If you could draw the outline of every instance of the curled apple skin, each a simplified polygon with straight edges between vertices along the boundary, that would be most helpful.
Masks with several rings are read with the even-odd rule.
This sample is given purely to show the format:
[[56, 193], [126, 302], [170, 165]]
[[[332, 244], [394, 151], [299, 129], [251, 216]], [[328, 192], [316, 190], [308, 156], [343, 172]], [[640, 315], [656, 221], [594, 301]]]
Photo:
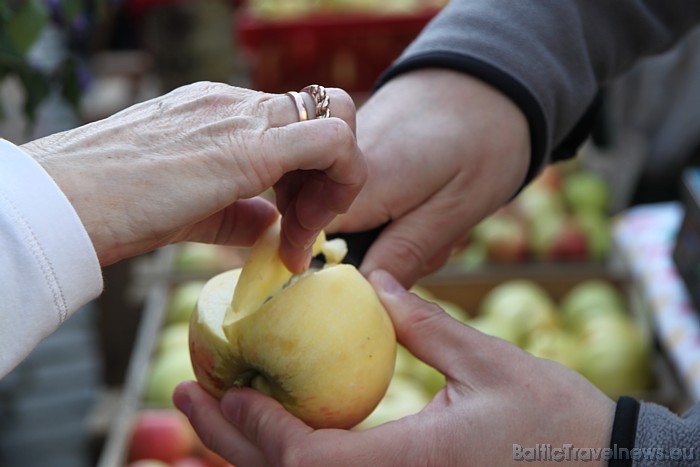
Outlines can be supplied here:
[[[393, 373], [396, 351], [396, 339], [392, 323], [371, 285], [352, 265], [337, 264], [305, 276], [278, 292], [254, 311], [240, 314], [237, 320], [230, 322], [231, 312], [227, 313], [241, 270], [229, 271], [214, 277], [205, 285], [190, 322], [190, 353], [197, 381], [213, 396], [220, 398], [227, 389], [238, 386], [254, 387], [278, 400], [287, 410], [314, 428], [352, 428], [368, 416], [384, 396]], [[223, 327], [225, 315], [230, 318]]]

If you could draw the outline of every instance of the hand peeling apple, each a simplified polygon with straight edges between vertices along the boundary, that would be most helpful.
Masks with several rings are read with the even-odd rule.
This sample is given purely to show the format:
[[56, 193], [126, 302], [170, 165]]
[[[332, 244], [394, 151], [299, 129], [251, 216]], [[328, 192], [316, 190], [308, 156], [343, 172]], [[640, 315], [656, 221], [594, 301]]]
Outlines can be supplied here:
[[286, 409], [312, 427], [352, 428], [368, 416], [384, 396], [392, 376], [396, 351], [396, 339], [392, 323], [371, 285], [354, 266], [340, 263], [347, 251], [343, 241], [327, 241], [321, 232], [314, 246], [314, 254], [324, 253], [326, 265], [321, 269], [293, 277], [278, 256], [280, 225], [278, 221], [269, 228], [253, 247], [243, 268], [228, 271], [211, 278], [203, 288], [190, 322], [190, 353], [197, 381], [210, 393], [219, 398], [231, 387], [252, 387], [278, 400]]

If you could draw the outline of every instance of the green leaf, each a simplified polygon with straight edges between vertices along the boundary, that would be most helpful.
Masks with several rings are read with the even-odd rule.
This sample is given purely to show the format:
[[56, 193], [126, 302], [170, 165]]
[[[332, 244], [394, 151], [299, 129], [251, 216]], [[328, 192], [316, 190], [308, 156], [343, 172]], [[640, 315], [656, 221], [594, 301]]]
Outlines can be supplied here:
[[72, 23], [75, 18], [84, 11], [86, 6], [82, 0], [62, 0], [62, 10], [64, 17], [69, 24]]
[[42, 101], [49, 96], [51, 88], [48, 77], [36, 70], [26, 68], [22, 70], [18, 70], [18, 76], [25, 90], [25, 95], [24, 112], [31, 121], [35, 120], [37, 110]]
[[11, 16], [8, 23], [5, 28], [7, 37], [21, 54], [25, 54], [30, 48], [39, 36], [48, 20], [48, 13], [40, 0], [27, 0], [18, 7]]
[[74, 109], [78, 109], [80, 102], [81, 92], [80, 87], [78, 63], [75, 59], [69, 58], [63, 64], [61, 74], [62, 95], [65, 99]]

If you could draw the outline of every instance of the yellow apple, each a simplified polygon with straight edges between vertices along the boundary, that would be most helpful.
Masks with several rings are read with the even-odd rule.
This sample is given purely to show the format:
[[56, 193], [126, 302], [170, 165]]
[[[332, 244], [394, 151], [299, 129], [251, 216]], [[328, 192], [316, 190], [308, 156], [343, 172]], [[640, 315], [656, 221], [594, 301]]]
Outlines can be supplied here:
[[[219, 398], [230, 387], [252, 387], [278, 400], [286, 409], [313, 427], [351, 428], [368, 416], [383, 397], [391, 379], [395, 360], [396, 340], [391, 320], [368, 281], [352, 265], [328, 263], [323, 269], [293, 277], [278, 257], [280, 227], [278, 221], [256, 242], [244, 267], [213, 276], [204, 287], [190, 321], [190, 352], [197, 380], [212, 395]], [[322, 251], [328, 261], [341, 261], [344, 246], [336, 241], [328, 242], [322, 234], [314, 247], [315, 252]]]
[[431, 399], [419, 382], [412, 378], [402, 375], [396, 375], [392, 380], [385, 396], [373, 412], [355, 428], [360, 431], [375, 427], [382, 424], [400, 419], [418, 413], [430, 403]]

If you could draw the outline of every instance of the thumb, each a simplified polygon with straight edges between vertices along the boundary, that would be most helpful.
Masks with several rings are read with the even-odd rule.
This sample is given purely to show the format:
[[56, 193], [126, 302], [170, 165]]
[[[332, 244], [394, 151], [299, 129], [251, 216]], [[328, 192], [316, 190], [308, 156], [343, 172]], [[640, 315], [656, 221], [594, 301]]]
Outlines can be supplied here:
[[419, 207], [415, 210], [389, 223], [368, 251], [361, 266], [361, 270], [365, 275], [376, 269], [382, 269], [389, 272], [405, 286], [410, 286], [418, 280], [440, 268], [448, 259], [455, 244], [464, 236], [464, 232], [450, 223], [445, 223], [443, 219], [451, 219], [456, 215], [442, 208], [437, 201]]
[[298, 437], [311, 433], [313, 430], [291, 414], [276, 400], [250, 388], [230, 389], [223, 397], [221, 401], [221, 408], [222, 412], [229, 422], [235, 426], [246, 438], [263, 451], [264, 455], [273, 465], [279, 465], [284, 456], [285, 449], [292, 445], [292, 441]]
[[479, 371], [479, 357], [489, 346], [488, 337], [456, 320], [435, 304], [428, 302], [405, 290], [393, 276], [382, 270], [375, 270], [368, 276], [381, 301], [391, 316], [399, 342], [418, 358], [441, 372], [448, 378], [459, 379], [465, 372]]

